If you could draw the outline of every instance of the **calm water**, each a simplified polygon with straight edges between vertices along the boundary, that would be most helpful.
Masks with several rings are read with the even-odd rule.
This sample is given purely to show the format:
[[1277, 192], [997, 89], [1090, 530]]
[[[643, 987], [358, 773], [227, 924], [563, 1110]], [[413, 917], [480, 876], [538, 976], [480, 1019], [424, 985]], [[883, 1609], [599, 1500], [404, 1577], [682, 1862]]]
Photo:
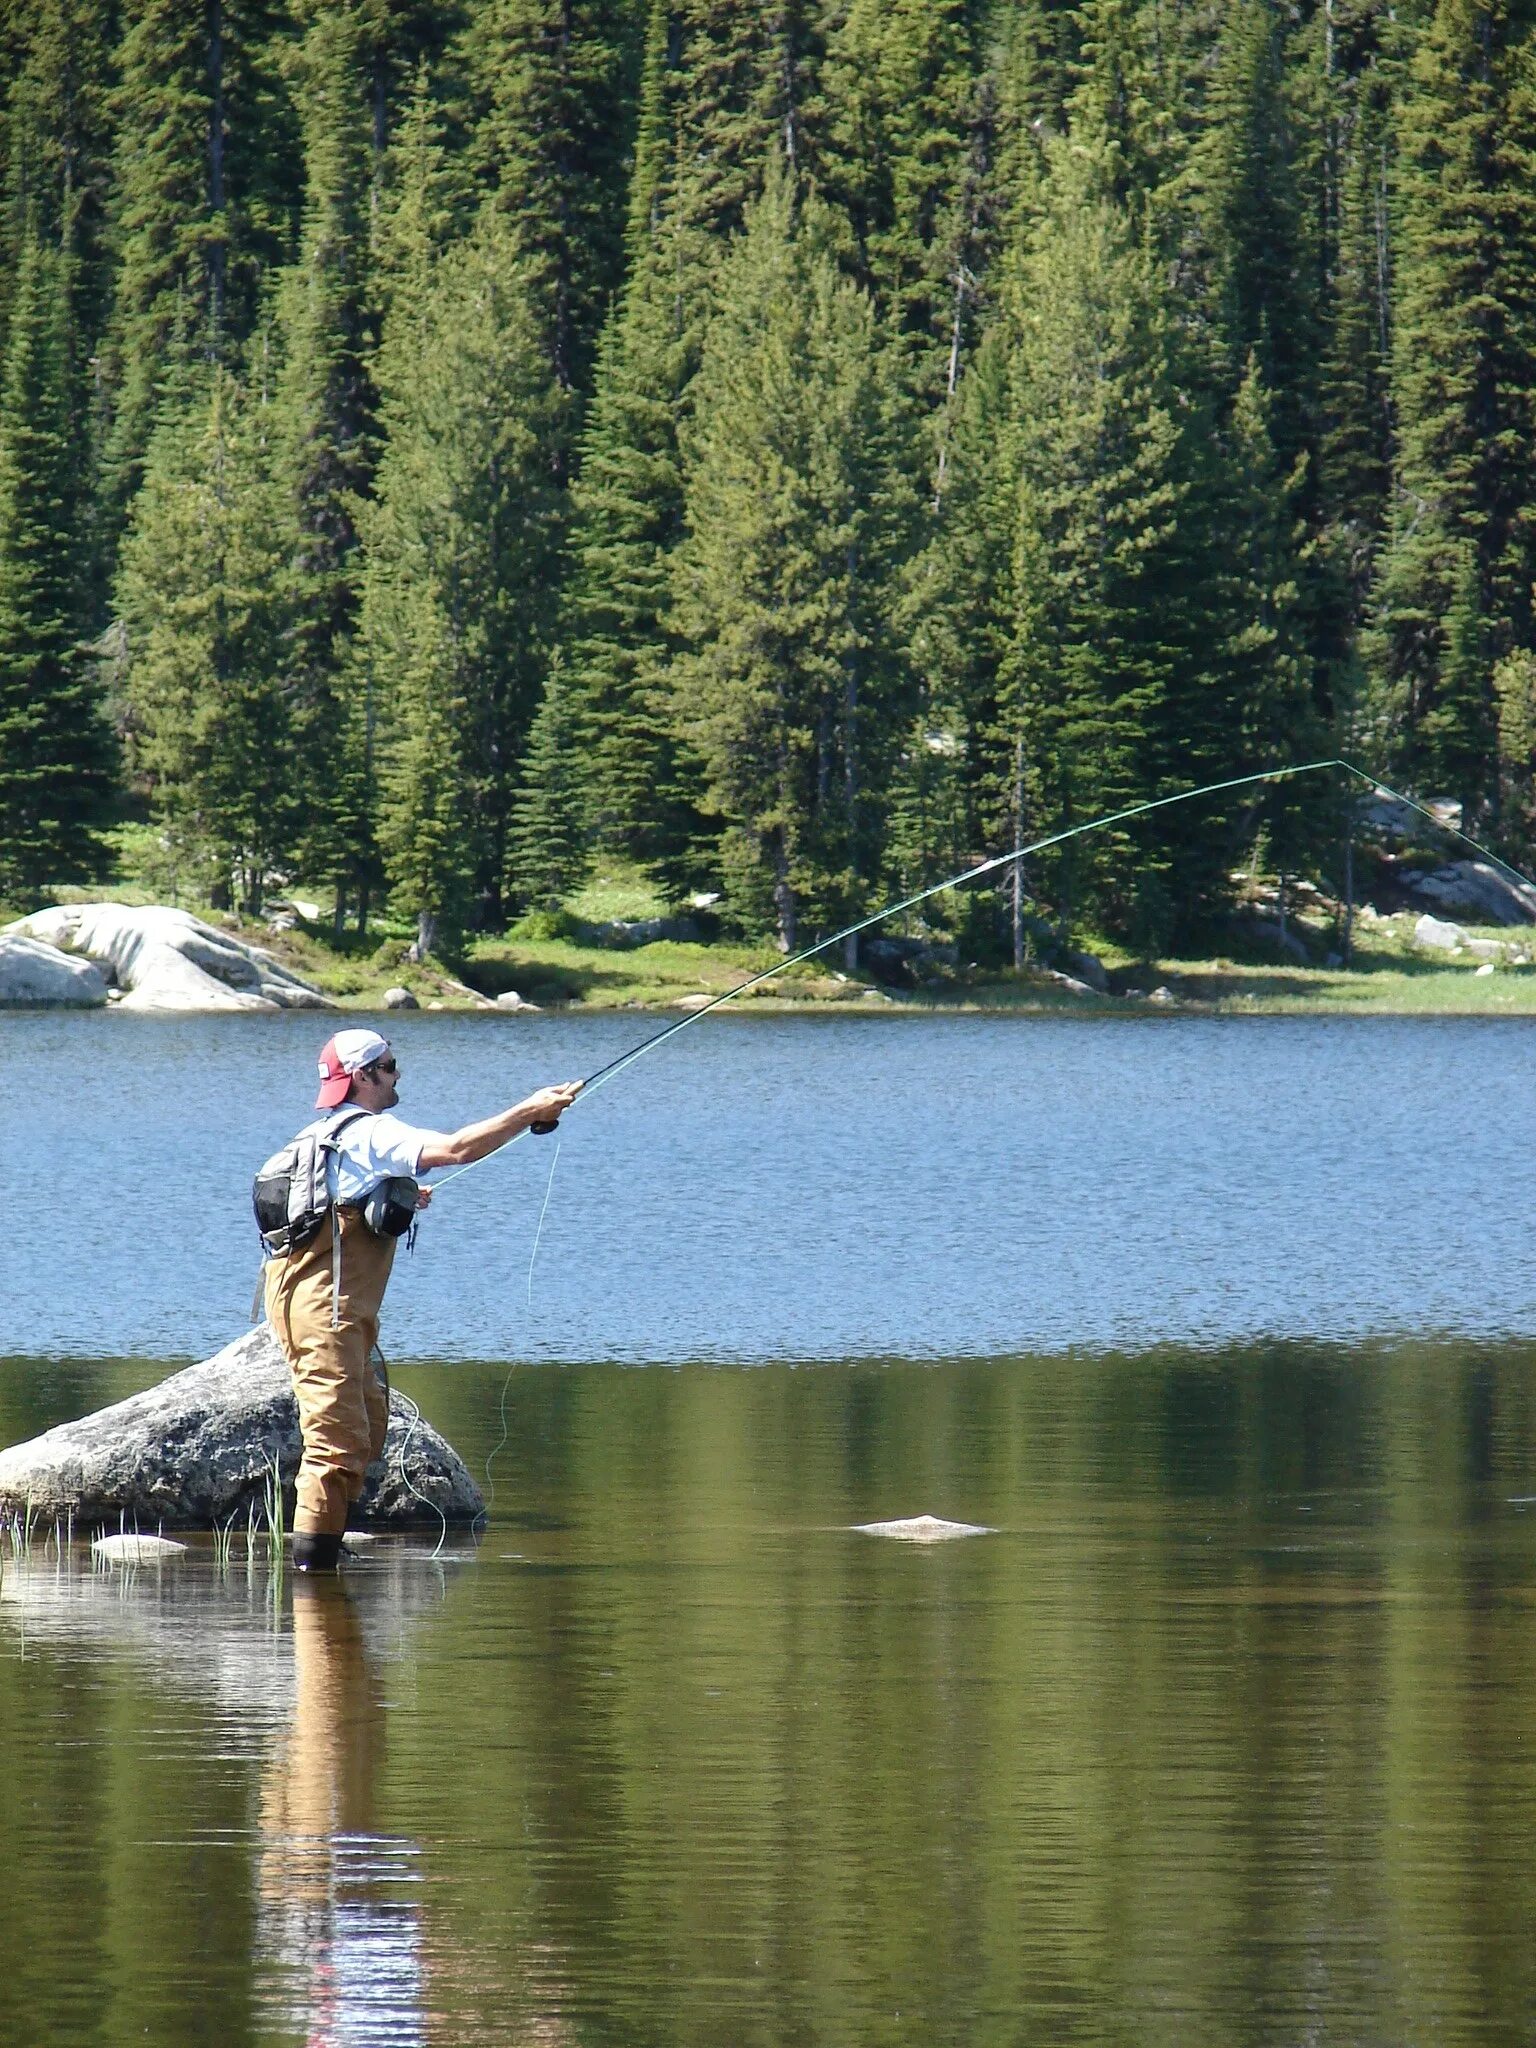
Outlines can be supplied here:
[[[527, 1258], [554, 1148], [530, 1142], [449, 1190], [388, 1305], [400, 1380], [478, 1469], [508, 1423], [486, 1532], [434, 1561], [428, 1543], [387, 1542], [323, 1587], [200, 1550], [159, 1572], [94, 1573], [83, 1555], [4, 1556], [0, 1592], [0, 2041], [8, 2048], [185, 2044], [573, 2044], [1231, 2048], [1536, 2041], [1536, 1304], [1531, 1301], [1531, 1032], [1517, 1023], [1039, 1023], [899, 1017], [707, 1021], [568, 1120], [528, 1309]], [[0, 1260], [0, 1443], [121, 1395], [239, 1329], [248, 1296], [247, 1174], [303, 1118], [313, 1020], [164, 1023], [113, 1017], [0, 1021], [0, 1085], [17, 1184]], [[398, 1031], [409, 1108], [446, 1124], [617, 1051], [637, 1022], [422, 1019]], [[931, 1511], [994, 1533], [922, 1551], [856, 1532], [852, 1524]]]
[[[729, 1015], [704, 1019], [571, 1112], [550, 1187], [555, 1140], [526, 1139], [447, 1188], [392, 1286], [384, 1345], [399, 1357], [726, 1362], [1215, 1344], [1261, 1335], [1353, 1339], [1386, 1333], [1520, 1334], [1536, 1328], [1536, 1032], [1526, 1020], [1067, 1020]], [[310, 1115], [320, 1025], [313, 1017], [166, 1019], [0, 1016], [0, 1104], [16, 1188], [0, 1238], [0, 1354], [202, 1356], [226, 1341], [247, 1314], [254, 1273], [250, 1175]], [[474, 1119], [543, 1081], [588, 1073], [655, 1025], [642, 1016], [581, 1019], [423, 1016], [390, 1022], [402, 1060], [402, 1111], [438, 1128]], [[529, 1301], [529, 1260], [545, 1190], [551, 1196]]]

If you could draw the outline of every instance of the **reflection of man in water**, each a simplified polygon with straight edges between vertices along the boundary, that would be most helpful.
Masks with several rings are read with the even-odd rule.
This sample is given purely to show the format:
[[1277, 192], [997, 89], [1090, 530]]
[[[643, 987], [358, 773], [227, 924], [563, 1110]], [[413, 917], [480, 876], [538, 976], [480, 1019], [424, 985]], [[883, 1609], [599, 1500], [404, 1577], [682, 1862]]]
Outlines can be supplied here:
[[342, 1581], [330, 1576], [298, 1580], [294, 1586], [293, 1633], [296, 1686], [292, 1723], [263, 1775], [260, 1822], [259, 1919], [269, 1960], [283, 1973], [292, 2022], [312, 2048], [338, 2048], [368, 2041], [413, 2048], [424, 2044], [424, 1977], [418, 1909], [412, 1896], [419, 1880], [417, 1844], [373, 1833], [373, 1788], [382, 1763], [385, 1716], [367, 1658], [359, 1614]]

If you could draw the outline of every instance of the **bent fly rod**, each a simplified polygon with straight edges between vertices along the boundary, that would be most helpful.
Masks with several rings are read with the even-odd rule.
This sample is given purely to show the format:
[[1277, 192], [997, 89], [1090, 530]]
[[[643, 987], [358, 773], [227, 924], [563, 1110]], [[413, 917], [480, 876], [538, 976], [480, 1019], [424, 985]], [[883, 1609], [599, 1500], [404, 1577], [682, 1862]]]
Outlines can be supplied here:
[[[795, 966], [893, 916], [912, 909], [939, 894], [970, 883], [1055, 846], [1165, 808], [1223, 792], [1339, 768], [1379, 794], [1408, 806], [1442, 831], [1459, 839], [1522, 886], [1535, 886], [1526, 875], [1458, 827], [1447, 824], [1424, 805], [1340, 756], [1245, 774], [1145, 801], [1064, 829], [985, 860], [861, 918], [741, 981], [687, 1014], [672, 1021], [599, 1067], [585, 1079], [572, 1108], [662, 1043], [714, 1011]], [[437, 1184], [438, 1190], [485, 1161], [480, 1159], [457, 1169]], [[532, 1132], [544, 1136], [556, 1128], [554, 1121], [530, 1125]]]

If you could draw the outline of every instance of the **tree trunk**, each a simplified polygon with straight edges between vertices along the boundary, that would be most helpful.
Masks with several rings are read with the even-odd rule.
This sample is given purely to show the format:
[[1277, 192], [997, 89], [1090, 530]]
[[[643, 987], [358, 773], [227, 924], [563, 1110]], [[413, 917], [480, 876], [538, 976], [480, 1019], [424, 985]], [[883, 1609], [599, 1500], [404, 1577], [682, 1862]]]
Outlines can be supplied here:
[[1346, 829], [1344, 857], [1345, 890], [1339, 949], [1346, 967], [1352, 964], [1353, 925], [1354, 911], [1354, 882], [1352, 820]]
[[[1010, 914], [1014, 971], [1021, 971], [1024, 965], [1024, 946], [1022, 860], [1015, 860], [1010, 871], [1011, 891]], [[1016, 845], [1022, 845], [1024, 800], [1022, 739], [1017, 739], [1015, 744], [1013, 825]]]
[[221, 0], [207, 0], [208, 59], [207, 64], [210, 94], [208, 141], [209, 176], [208, 191], [209, 213], [218, 225], [208, 247], [208, 277], [211, 325], [215, 337], [222, 335], [223, 324], [225, 269], [224, 225], [222, 219], [225, 198], [224, 183], [224, 61]]
[[797, 949], [797, 908], [793, 889], [788, 876], [788, 863], [784, 848], [782, 831], [775, 831], [772, 841], [774, 875], [773, 898], [779, 926], [778, 951], [787, 956]]
[[435, 911], [424, 909], [418, 913], [416, 947], [417, 961], [423, 961], [436, 950], [439, 927], [438, 915]]

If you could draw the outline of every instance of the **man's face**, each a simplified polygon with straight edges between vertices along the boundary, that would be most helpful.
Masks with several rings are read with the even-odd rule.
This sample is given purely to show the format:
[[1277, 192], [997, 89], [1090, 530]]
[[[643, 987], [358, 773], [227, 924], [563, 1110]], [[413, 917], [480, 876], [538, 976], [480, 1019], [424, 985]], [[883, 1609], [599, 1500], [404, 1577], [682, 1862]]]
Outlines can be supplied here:
[[380, 1059], [359, 1070], [353, 1080], [352, 1097], [360, 1104], [374, 1111], [392, 1108], [399, 1100], [398, 1086], [399, 1070], [395, 1055], [390, 1051]]

